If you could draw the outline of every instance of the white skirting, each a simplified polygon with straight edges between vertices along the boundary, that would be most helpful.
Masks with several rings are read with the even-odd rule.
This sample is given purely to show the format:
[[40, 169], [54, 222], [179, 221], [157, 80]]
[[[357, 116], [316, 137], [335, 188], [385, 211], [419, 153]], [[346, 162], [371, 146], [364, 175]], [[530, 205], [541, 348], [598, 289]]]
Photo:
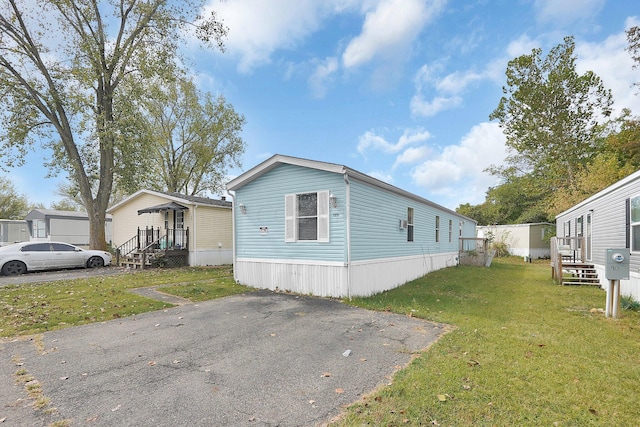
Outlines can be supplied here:
[[508, 248], [511, 255], [523, 257], [525, 256], [533, 259], [550, 258], [550, 249], [546, 248], [547, 249], [535, 248]]
[[457, 253], [445, 253], [405, 257], [371, 260], [354, 262], [350, 269], [344, 263], [335, 263], [294, 260], [278, 260], [238, 258], [234, 266], [235, 279], [238, 283], [252, 287], [328, 297], [368, 296], [394, 288], [414, 279], [421, 277], [429, 272], [457, 264]]
[[[624, 296], [631, 296], [635, 301], [640, 301], [640, 275], [636, 272], [630, 271], [630, 280], [620, 280], [620, 293]], [[606, 277], [606, 271], [604, 266], [600, 265], [594, 265], [597, 272], [600, 283], [602, 289], [607, 290], [609, 285], [609, 281]], [[604, 295], [602, 298], [603, 307], [605, 302]]]
[[213, 249], [209, 250], [198, 250], [197, 252], [189, 251], [189, 266], [207, 266], [230, 265], [233, 263], [233, 252], [229, 249]]

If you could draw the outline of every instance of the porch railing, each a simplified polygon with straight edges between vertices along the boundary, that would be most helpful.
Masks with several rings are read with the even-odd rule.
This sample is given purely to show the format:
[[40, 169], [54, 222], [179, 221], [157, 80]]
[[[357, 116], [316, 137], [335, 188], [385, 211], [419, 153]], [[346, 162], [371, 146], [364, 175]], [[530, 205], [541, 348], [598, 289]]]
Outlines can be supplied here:
[[562, 282], [563, 267], [563, 263], [572, 263], [585, 262], [586, 258], [586, 241], [585, 237], [551, 237], [550, 249], [552, 272], [552, 278], [558, 282]]
[[[119, 265], [121, 257], [126, 257], [135, 252], [142, 252], [147, 253], [151, 251], [189, 250], [189, 229], [165, 229], [150, 227], [142, 228], [138, 227], [136, 235], [121, 245], [116, 250], [116, 264]], [[165, 234], [161, 234], [163, 230]]]

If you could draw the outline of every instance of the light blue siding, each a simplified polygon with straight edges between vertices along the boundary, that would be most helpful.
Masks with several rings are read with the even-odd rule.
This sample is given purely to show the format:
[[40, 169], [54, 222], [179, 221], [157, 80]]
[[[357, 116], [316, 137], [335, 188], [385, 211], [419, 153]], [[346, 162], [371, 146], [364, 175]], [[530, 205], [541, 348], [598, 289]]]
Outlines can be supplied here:
[[[235, 200], [236, 256], [245, 258], [303, 260], [312, 260], [334, 262], [346, 262], [345, 225], [345, 186], [343, 177], [339, 174], [287, 164], [282, 164], [266, 173], [257, 180], [251, 182], [237, 190]], [[293, 242], [285, 243], [285, 195], [295, 193], [316, 192], [328, 190], [337, 197], [338, 208], [330, 208], [329, 242]], [[246, 214], [242, 215], [237, 207], [240, 203], [246, 206]], [[267, 234], [260, 234], [260, 227], [268, 227]]]
[[[355, 180], [351, 180], [351, 253], [353, 261], [441, 253], [458, 252], [460, 223], [463, 218], [445, 210], [387, 191], [383, 190]], [[399, 228], [399, 220], [407, 220], [408, 208], [414, 208], [414, 238], [412, 242], [407, 241], [408, 230]], [[466, 237], [475, 237], [475, 223], [466, 220], [463, 232]], [[436, 242], [436, 216], [440, 216], [440, 242]], [[449, 241], [449, 220], [452, 221], [451, 241]]]

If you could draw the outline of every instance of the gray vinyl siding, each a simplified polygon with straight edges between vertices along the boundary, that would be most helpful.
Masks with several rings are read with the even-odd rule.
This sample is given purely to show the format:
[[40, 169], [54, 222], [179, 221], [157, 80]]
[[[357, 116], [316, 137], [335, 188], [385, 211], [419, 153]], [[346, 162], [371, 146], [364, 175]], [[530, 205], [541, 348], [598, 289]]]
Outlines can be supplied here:
[[[351, 180], [351, 255], [353, 261], [452, 252], [458, 252], [459, 223], [463, 218], [446, 211], [369, 185], [355, 180]], [[414, 242], [407, 241], [407, 230], [400, 229], [398, 221], [407, 219], [407, 210], [410, 207], [414, 209]], [[465, 235], [470, 238], [475, 236], [475, 223], [466, 220]], [[440, 218], [440, 242], [435, 241], [435, 218], [437, 214]], [[453, 221], [452, 239], [449, 243], [449, 220]]]
[[[627, 247], [626, 199], [640, 196], [640, 176], [637, 172], [635, 178], [619, 186], [615, 184], [574, 207], [562, 213], [556, 217], [556, 235], [560, 237], [564, 236], [564, 225], [565, 221], [571, 221], [571, 236], [576, 237], [576, 218], [583, 216], [584, 231], [586, 236], [587, 215], [591, 210], [592, 216], [592, 262], [601, 265], [605, 265], [605, 256], [607, 248], [623, 248]], [[640, 252], [631, 253], [630, 271], [640, 271]]]
[[[344, 181], [342, 176], [334, 173], [287, 164], [283, 164], [266, 173], [258, 180], [249, 183], [236, 191], [235, 204], [236, 256], [246, 258], [304, 260], [316, 260], [338, 262], [346, 262], [345, 226], [346, 210]], [[328, 190], [336, 196], [338, 205], [336, 209], [330, 208], [329, 242], [304, 241], [292, 242], [285, 242], [285, 194], [318, 192]], [[246, 206], [246, 214], [241, 214], [238, 207], [241, 203]], [[268, 233], [260, 234], [260, 227], [267, 227]]]

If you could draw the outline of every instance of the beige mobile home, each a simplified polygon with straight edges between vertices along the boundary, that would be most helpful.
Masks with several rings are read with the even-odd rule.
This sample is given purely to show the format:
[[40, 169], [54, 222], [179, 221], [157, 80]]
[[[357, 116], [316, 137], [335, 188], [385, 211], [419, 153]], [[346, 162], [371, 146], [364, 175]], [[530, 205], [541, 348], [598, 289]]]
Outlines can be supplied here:
[[107, 210], [113, 216], [113, 244], [122, 254], [154, 245], [161, 249], [171, 250], [174, 254], [183, 253], [187, 258], [186, 264], [194, 266], [202, 266], [232, 264], [232, 229], [231, 202], [187, 195], [147, 190], [140, 190]]

